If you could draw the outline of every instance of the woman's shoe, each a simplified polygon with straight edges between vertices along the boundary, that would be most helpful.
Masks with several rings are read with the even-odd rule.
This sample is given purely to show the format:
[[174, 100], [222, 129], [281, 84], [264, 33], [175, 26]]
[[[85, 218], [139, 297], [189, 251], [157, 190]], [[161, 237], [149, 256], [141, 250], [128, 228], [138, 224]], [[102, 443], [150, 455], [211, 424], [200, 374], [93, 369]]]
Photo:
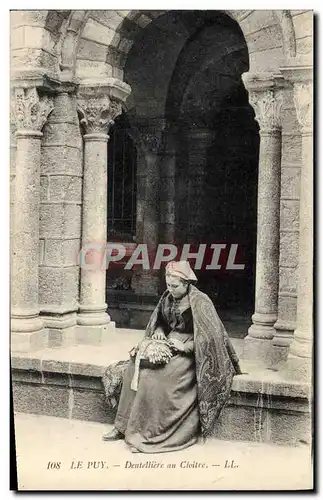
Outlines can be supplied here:
[[103, 434], [102, 439], [102, 440], [107, 441], [113, 441], [120, 440], [124, 438], [124, 435], [115, 428], [113, 428], [110, 432]]
[[136, 448], [132, 446], [129, 447], [129, 448], [132, 453], [141, 453], [139, 452], [141, 451]]

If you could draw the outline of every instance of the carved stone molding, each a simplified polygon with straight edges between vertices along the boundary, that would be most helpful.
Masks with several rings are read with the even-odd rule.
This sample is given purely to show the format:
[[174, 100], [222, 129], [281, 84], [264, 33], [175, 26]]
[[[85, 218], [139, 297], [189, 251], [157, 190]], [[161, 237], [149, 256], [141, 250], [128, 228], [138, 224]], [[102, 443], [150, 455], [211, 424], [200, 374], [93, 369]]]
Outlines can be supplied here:
[[129, 95], [131, 90], [129, 86], [123, 82], [115, 80], [106, 85], [91, 83], [93, 84], [80, 87], [77, 98], [78, 104], [78, 111], [80, 118], [80, 122], [84, 129], [86, 134], [101, 133], [107, 133], [111, 125], [113, 125], [116, 118], [122, 113], [123, 103]]
[[265, 74], [251, 74], [247, 74], [243, 75], [244, 84], [249, 93], [249, 101], [255, 112], [255, 117], [259, 124], [261, 132], [273, 132], [281, 130], [281, 111], [283, 103], [283, 79], [280, 75]]
[[47, 117], [54, 108], [53, 100], [52, 97], [45, 95], [41, 97], [35, 87], [27, 88], [17, 88], [19, 87], [13, 89], [12, 114], [17, 131], [18, 130], [31, 130], [40, 132], [47, 120]]
[[274, 10], [273, 12], [275, 16], [278, 20], [281, 27], [283, 44], [285, 53], [288, 58], [292, 58], [296, 56], [296, 39], [294, 26], [292, 16], [290, 10]]
[[73, 10], [65, 21], [65, 23], [61, 29], [62, 33], [57, 50], [59, 57], [59, 62], [60, 78], [64, 81], [72, 80], [75, 76], [75, 66], [77, 55], [77, 48], [79, 39], [90, 14], [90, 11], [82, 10]]
[[296, 110], [297, 118], [304, 133], [305, 132], [310, 132], [312, 129], [312, 119], [313, 107], [312, 109], [313, 101], [313, 89], [311, 83], [294, 83], [294, 102]]
[[313, 66], [287, 66], [280, 68], [280, 70], [286, 80], [293, 85], [294, 93], [294, 103], [298, 120], [303, 134], [312, 132], [313, 120]]

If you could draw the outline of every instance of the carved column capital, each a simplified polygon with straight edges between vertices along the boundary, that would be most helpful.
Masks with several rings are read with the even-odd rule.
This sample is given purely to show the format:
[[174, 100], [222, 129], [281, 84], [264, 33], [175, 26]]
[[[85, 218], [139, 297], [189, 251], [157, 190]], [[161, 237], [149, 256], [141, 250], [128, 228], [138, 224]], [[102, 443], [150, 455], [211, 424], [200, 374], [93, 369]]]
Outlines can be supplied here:
[[92, 97], [90, 98], [83, 97], [78, 97], [78, 110], [80, 118], [80, 122], [87, 134], [92, 134], [98, 132], [103, 133], [107, 133], [111, 125], [113, 125], [115, 118], [122, 113], [122, 106], [120, 102], [113, 100], [108, 96], [97, 98]]
[[46, 95], [40, 96], [36, 88], [37, 87], [23, 88], [15, 87], [13, 90], [12, 115], [17, 132], [22, 131], [41, 132], [42, 129], [47, 120], [49, 114], [54, 109], [53, 98]]
[[141, 133], [141, 140], [143, 144], [144, 149], [147, 151], [152, 153], [157, 154], [161, 145], [162, 141], [162, 132], [163, 131], [150, 129], [151, 130], [146, 130]]
[[255, 111], [255, 117], [259, 124], [261, 132], [273, 132], [281, 129], [281, 110], [283, 102], [283, 98], [282, 91], [277, 91], [273, 89], [269, 89], [261, 92], [258, 91], [249, 93], [250, 97], [250, 102]]
[[255, 117], [259, 124], [261, 133], [273, 133], [281, 130], [281, 111], [283, 103], [283, 80], [282, 76], [265, 73], [261, 74], [250, 74], [248, 73], [243, 76], [244, 83], [249, 95], [249, 101], [255, 112]]
[[163, 139], [164, 130], [166, 126], [166, 120], [154, 120], [154, 121], [142, 123], [136, 125], [137, 133], [135, 137], [135, 141], [140, 145], [143, 150], [147, 153], [157, 154], [161, 146]]
[[80, 117], [80, 122], [84, 129], [86, 134], [96, 134], [94, 133], [106, 134], [116, 118], [122, 113], [122, 106], [127, 97], [130, 93], [130, 87], [123, 82], [113, 79], [105, 84], [94, 83], [80, 86], [77, 97], [78, 103], [78, 110]]

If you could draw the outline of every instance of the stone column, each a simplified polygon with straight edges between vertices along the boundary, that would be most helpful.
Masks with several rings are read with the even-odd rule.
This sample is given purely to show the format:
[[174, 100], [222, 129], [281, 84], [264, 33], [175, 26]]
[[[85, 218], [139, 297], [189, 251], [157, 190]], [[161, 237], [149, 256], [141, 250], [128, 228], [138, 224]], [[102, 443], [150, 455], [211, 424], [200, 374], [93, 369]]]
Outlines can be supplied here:
[[207, 198], [207, 187], [208, 169], [213, 167], [210, 164], [210, 149], [215, 143], [216, 138], [213, 130], [205, 123], [198, 124], [198, 122], [193, 125], [183, 120], [180, 141], [180, 151], [176, 165], [178, 172], [176, 183], [177, 198], [176, 217], [176, 234], [179, 236], [182, 243], [193, 244], [197, 245], [201, 243], [206, 243], [209, 232], [210, 217], [208, 213], [209, 209]]
[[150, 269], [146, 270], [141, 267], [134, 271], [133, 285], [138, 295], [157, 297], [159, 290], [160, 275], [159, 270], [153, 270], [152, 267], [159, 240], [159, 215], [160, 209], [159, 204], [160, 200], [159, 193], [160, 189], [159, 154], [162, 141], [162, 136], [165, 123], [163, 120], [154, 120], [154, 122], [149, 124], [139, 125], [139, 139], [137, 140], [138, 148], [137, 175], [137, 244], [143, 243], [147, 245], [150, 258]]
[[252, 317], [252, 324], [245, 339], [243, 358], [267, 362], [270, 358], [271, 340], [275, 334], [274, 325], [277, 319], [278, 305], [279, 263], [279, 231], [280, 209], [280, 181], [281, 159], [281, 119], [280, 114], [283, 100], [281, 78], [270, 75], [246, 75], [244, 81], [249, 94], [250, 103], [255, 108], [255, 115], [260, 127], [260, 146], [258, 184], [257, 246], [256, 273], [255, 312]]
[[91, 251], [96, 265], [95, 269], [87, 269], [81, 266], [81, 279], [79, 313], [77, 321], [79, 326], [77, 334], [77, 341], [86, 343], [95, 344], [103, 341], [109, 325], [114, 328], [114, 323], [110, 324], [110, 317], [107, 312], [106, 295], [106, 269], [104, 263], [104, 256], [107, 240], [107, 153], [108, 131], [114, 120], [122, 111], [122, 103], [130, 92], [129, 86], [119, 81], [117, 87], [113, 81], [105, 85], [93, 84], [80, 87], [78, 97], [78, 107], [81, 118], [81, 124], [85, 132], [83, 136], [84, 142], [83, 204], [82, 209], [82, 250], [88, 245], [99, 245], [98, 250]]
[[302, 140], [302, 159], [300, 201], [298, 278], [297, 309], [297, 323], [294, 338], [291, 344], [286, 366], [284, 370], [289, 377], [300, 380], [310, 381], [312, 365], [313, 321], [313, 137], [313, 126], [313, 84], [311, 67], [301, 67], [297, 68], [283, 68], [282, 72], [286, 78], [292, 81], [294, 89], [294, 99], [297, 116], [301, 128]]
[[15, 117], [17, 146], [16, 157], [16, 171], [12, 231], [11, 305], [11, 333], [12, 349], [25, 351], [42, 347], [46, 344], [46, 334], [43, 328], [43, 323], [39, 315], [38, 292], [39, 234], [40, 173], [40, 153], [42, 130], [49, 114], [53, 108], [53, 103], [50, 97], [40, 95], [36, 87], [23, 86], [17, 83], [17, 87], [14, 87], [13, 113]]
[[162, 157], [160, 160], [160, 206], [159, 229], [159, 239], [160, 243], [171, 244], [175, 244], [175, 211], [176, 187], [175, 183], [176, 165], [176, 156], [178, 137], [178, 128], [173, 124], [168, 123], [163, 132], [163, 152]]

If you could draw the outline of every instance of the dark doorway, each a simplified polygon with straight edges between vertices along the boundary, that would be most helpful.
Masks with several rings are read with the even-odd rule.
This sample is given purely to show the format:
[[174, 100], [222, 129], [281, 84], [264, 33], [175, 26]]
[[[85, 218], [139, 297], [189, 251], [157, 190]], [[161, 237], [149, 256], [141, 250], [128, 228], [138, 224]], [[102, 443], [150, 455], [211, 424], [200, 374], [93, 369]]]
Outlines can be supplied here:
[[[239, 324], [239, 336], [246, 335], [254, 305], [256, 257], [257, 215], [257, 191], [259, 140], [259, 130], [242, 81], [242, 74], [249, 71], [249, 55], [245, 39], [237, 22], [221, 11], [167, 11], [137, 33], [124, 65], [124, 79], [132, 87], [132, 93], [127, 103], [127, 117], [132, 128], [139, 122], [149, 124], [161, 119], [166, 122], [165, 140], [159, 152], [159, 174], [161, 179], [158, 203], [160, 213], [159, 230], [159, 241], [165, 243], [175, 243], [180, 246], [186, 243], [197, 244], [227, 243], [227, 251], [222, 254], [222, 269], [213, 271], [205, 270], [197, 271], [199, 279], [199, 288], [209, 295], [220, 312], [223, 319], [236, 317]], [[225, 261], [231, 244], [239, 245], [236, 262], [246, 265], [243, 270], [227, 270]], [[161, 291], [166, 286], [162, 278]]]
[[[253, 311], [254, 302], [257, 220], [257, 191], [259, 140], [259, 133], [253, 110], [248, 101], [248, 96], [241, 79], [241, 74], [248, 70], [248, 54], [246, 44], [241, 42], [241, 34], [220, 18], [204, 25], [189, 39], [179, 55], [169, 87], [166, 106], [166, 118], [176, 137], [176, 169], [175, 176], [176, 188], [175, 211], [176, 227], [175, 236], [177, 244], [191, 243], [192, 247], [201, 244], [226, 244], [226, 249], [222, 250], [220, 260], [221, 270], [198, 270], [199, 287], [209, 295], [219, 309], [249, 318]], [[227, 269], [227, 260], [231, 245], [238, 245], [235, 263], [244, 264], [244, 269], [234, 270]], [[224, 53], [220, 48], [224, 39], [228, 41]]]

